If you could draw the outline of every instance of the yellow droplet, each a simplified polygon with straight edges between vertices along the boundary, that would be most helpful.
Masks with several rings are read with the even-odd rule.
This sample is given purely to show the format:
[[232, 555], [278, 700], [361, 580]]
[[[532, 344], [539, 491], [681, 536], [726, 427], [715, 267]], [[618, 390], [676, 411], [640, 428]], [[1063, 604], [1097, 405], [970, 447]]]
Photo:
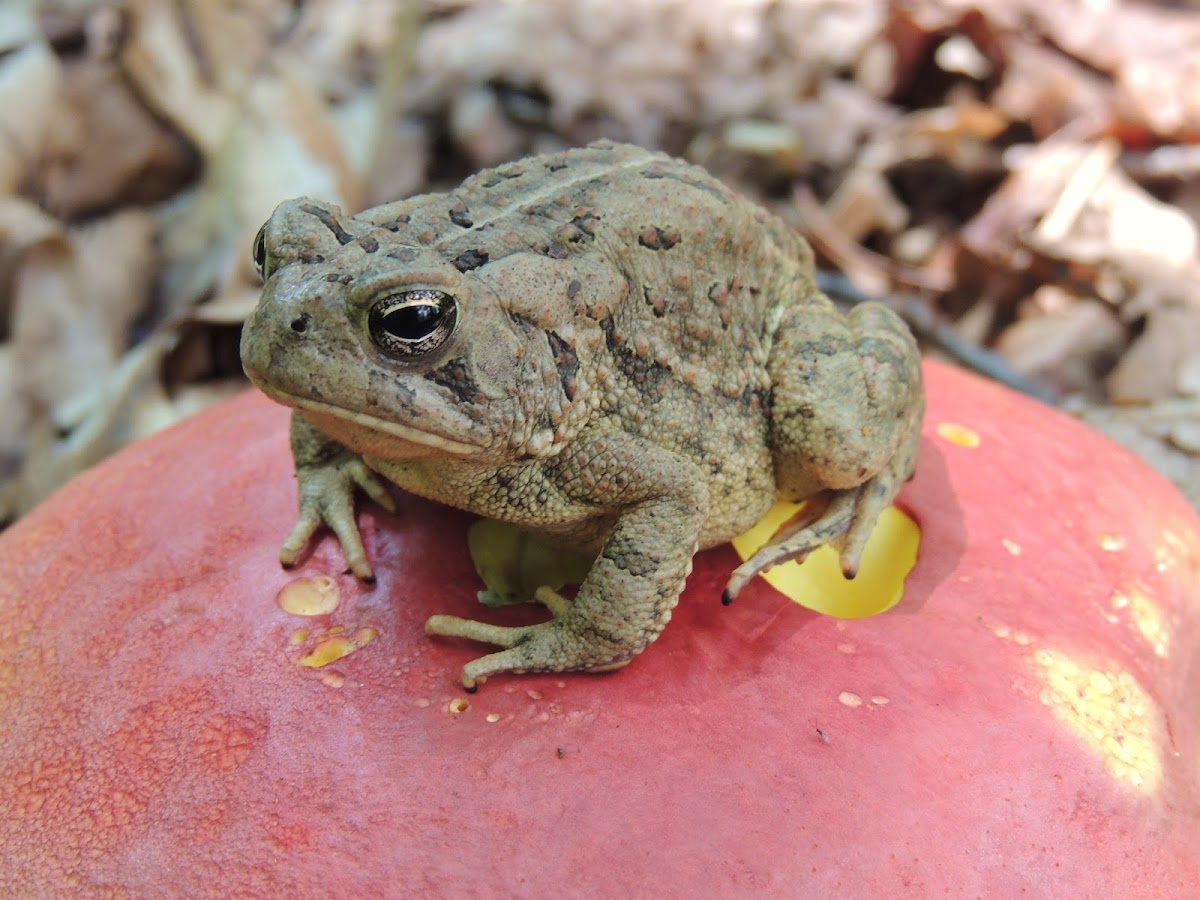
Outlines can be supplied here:
[[1109, 552], [1118, 552], [1124, 549], [1127, 544], [1127, 538], [1123, 535], [1112, 533], [1105, 533], [1100, 535], [1099, 543], [1102, 550]]
[[977, 432], [961, 424], [950, 422], [941, 422], [935, 427], [936, 434], [948, 442], [969, 449], [977, 448], [981, 442], [981, 438]]
[[449, 712], [456, 715], [463, 713], [470, 708], [470, 704], [468, 700], [464, 698], [455, 698], [449, 702], [448, 707]]
[[489, 723], [495, 723], [500, 721], [501, 717], [498, 713], [491, 713], [486, 716], [486, 721]]
[[[765, 572], [762, 576], [771, 586], [802, 606], [827, 615], [848, 619], [862, 618], [883, 612], [895, 605], [902, 597], [905, 579], [914, 566], [920, 541], [920, 530], [914, 520], [893, 505], [881, 514], [863, 552], [856, 578], [847, 580], [842, 574], [837, 552], [832, 547], [824, 546], [811, 553], [803, 563], [787, 562]], [[804, 504], [779, 502], [750, 530], [733, 540], [733, 545], [742, 560], [747, 560], [774, 536], [778, 529], [798, 514]]]
[[1020, 544], [1004, 537], [1001, 542], [1003, 546], [1012, 556], [1016, 557], [1020, 555], [1022, 551]]
[[329, 687], [337, 689], [342, 687], [345, 682], [345, 677], [341, 673], [335, 672], [328, 672], [321, 679], [322, 683]]
[[340, 637], [334, 637], [321, 641], [312, 652], [299, 660], [301, 666], [315, 668], [325, 666], [354, 652], [357, 648], [350, 640]]
[[1051, 709], [1057, 718], [1102, 758], [1110, 777], [1149, 792], [1155, 790], [1162, 780], [1163, 766], [1159, 751], [1163, 741], [1161, 717], [1153, 700], [1130, 673], [1119, 670], [1105, 670], [1089, 667], [1058, 651], [1038, 650], [1031, 658], [1045, 686], [1039, 694], [1040, 701]]
[[302, 644], [307, 638], [309, 634], [309, 630], [304, 628], [294, 630], [289, 637], [289, 642], [294, 645]]
[[340, 599], [337, 583], [327, 575], [294, 579], [284, 586], [277, 595], [276, 599], [279, 606], [288, 613], [301, 616], [316, 616], [330, 614], [337, 608]]
[[351, 654], [377, 638], [379, 633], [374, 627], [367, 626], [357, 629], [351, 637], [340, 636], [345, 630], [345, 626], [336, 626], [327, 632], [327, 637], [318, 644], [312, 652], [300, 660], [301, 665], [307, 667], [321, 667]]
[[838, 697], [839, 702], [848, 707], [855, 708], [862, 706], [864, 701], [861, 696], [851, 692], [841, 692]]

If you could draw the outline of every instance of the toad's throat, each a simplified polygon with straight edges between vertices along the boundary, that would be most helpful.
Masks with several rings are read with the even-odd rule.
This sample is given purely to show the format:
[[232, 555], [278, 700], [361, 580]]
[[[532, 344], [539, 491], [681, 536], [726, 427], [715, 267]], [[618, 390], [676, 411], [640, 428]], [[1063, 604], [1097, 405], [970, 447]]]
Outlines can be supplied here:
[[482, 453], [485, 448], [395, 422], [391, 422], [362, 413], [349, 410], [284, 391], [276, 387], [256, 381], [256, 386], [264, 393], [276, 401], [299, 410], [333, 418], [371, 432], [384, 434], [412, 444], [457, 455], [472, 455]]

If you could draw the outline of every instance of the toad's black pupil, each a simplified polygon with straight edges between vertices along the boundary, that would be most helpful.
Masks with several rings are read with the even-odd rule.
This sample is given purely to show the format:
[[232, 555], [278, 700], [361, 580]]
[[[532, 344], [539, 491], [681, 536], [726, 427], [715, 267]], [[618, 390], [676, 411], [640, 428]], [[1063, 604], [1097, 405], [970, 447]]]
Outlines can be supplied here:
[[396, 309], [384, 316], [381, 323], [384, 330], [395, 337], [406, 340], [418, 340], [428, 336], [435, 329], [443, 314], [442, 310], [434, 304], [415, 304]]

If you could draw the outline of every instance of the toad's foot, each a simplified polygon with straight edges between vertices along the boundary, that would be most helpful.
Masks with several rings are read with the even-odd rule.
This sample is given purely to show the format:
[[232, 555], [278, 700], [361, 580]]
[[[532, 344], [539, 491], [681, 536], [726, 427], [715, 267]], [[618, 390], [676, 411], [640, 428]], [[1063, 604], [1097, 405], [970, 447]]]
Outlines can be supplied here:
[[291, 436], [299, 494], [299, 518], [282, 546], [279, 558], [285, 569], [296, 565], [318, 529], [326, 525], [333, 531], [342, 548], [348, 567], [361, 579], [373, 582], [374, 576], [362, 542], [355, 516], [355, 492], [360, 489], [386, 510], [395, 512], [395, 504], [384, 485], [359, 457], [317, 431], [297, 414], [293, 414]]
[[610, 642], [578, 634], [570, 628], [572, 603], [550, 588], [541, 586], [535, 593], [535, 600], [546, 606], [556, 617], [550, 621], [529, 626], [507, 627], [446, 615], [434, 615], [425, 623], [426, 634], [470, 639], [507, 648], [467, 663], [462, 672], [461, 682], [466, 690], [473, 692], [487, 676], [502, 672], [556, 671], [579, 670], [598, 672], [620, 668], [630, 661], [632, 654], [617, 652]]
[[790, 561], [803, 562], [811, 552], [824, 545], [830, 545], [838, 551], [843, 575], [851, 579], [856, 576], [863, 551], [883, 510], [891, 504], [903, 483], [912, 474], [919, 435], [915, 432], [882, 472], [855, 488], [823, 492], [810, 499], [798, 517], [773, 536], [772, 541], [734, 571], [722, 596], [722, 602], [728, 605], [754, 576], [779, 564]]

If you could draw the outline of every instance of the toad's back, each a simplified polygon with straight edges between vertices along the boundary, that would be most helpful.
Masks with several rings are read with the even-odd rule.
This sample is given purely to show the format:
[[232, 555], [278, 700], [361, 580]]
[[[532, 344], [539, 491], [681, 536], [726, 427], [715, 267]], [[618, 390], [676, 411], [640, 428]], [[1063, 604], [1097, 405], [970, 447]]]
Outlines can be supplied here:
[[[812, 251], [780, 221], [744, 199], [698, 167], [628, 145], [603, 143], [517, 162], [475, 174], [453, 192], [423, 196], [369, 210], [358, 217], [396, 233], [397, 243], [433, 250], [475, 282], [491, 287], [502, 305], [531, 321], [547, 321], [546, 305], [567, 305], [581, 339], [579, 380], [589, 395], [580, 399], [590, 421], [600, 416], [617, 420], [622, 428], [693, 460], [709, 479], [714, 510], [737, 507], [739, 522], [757, 514], [774, 493], [768, 423], [772, 389], [767, 364], [782, 307], [810, 304], [828, 308], [828, 301], [812, 288]], [[587, 334], [595, 337], [589, 353]]]

